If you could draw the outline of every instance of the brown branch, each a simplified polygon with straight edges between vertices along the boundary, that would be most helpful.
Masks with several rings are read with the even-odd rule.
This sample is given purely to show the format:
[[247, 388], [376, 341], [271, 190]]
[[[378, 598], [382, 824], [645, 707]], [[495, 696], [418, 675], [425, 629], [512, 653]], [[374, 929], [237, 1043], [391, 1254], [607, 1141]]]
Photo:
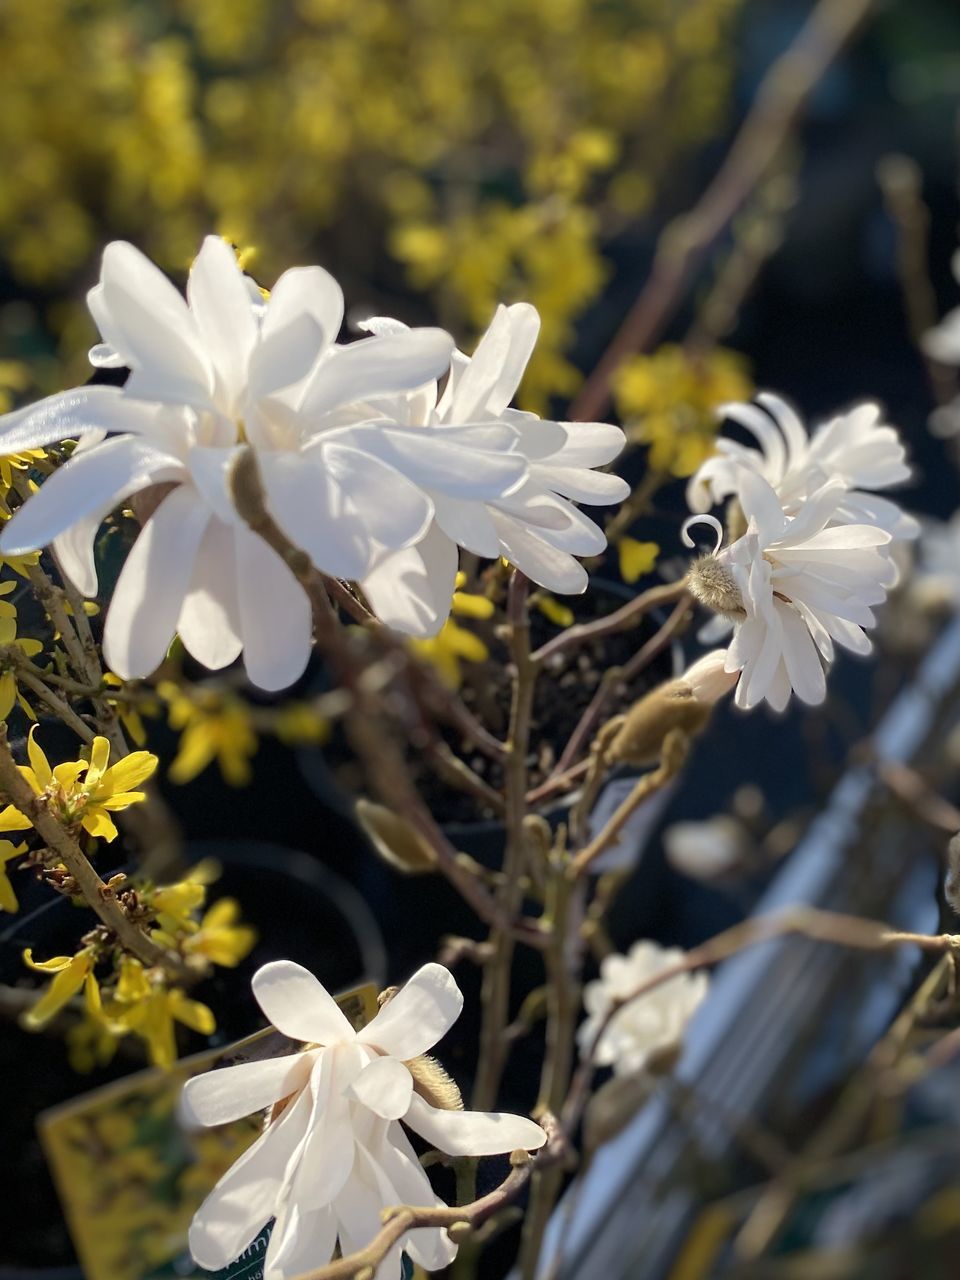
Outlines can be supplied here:
[[861, 950], [882, 951], [905, 945], [914, 945], [925, 951], [940, 953], [960, 951], [960, 937], [952, 934], [928, 935], [892, 930], [886, 923], [799, 905], [772, 916], [749, 919], [726, 930], [689, 951], [680, 959], [646, 980], [626, 996], [613, 1002], [586, 1051], [575, 1075], [560, 1120], [563, 1131], [569, 1133], [575, 1130], [589, 1095], [590, 1085], [595, 1071], [594, 1058], [606, 1030], [620, 1009], [683, 974], [714, 965], [750, 947], [790, 934], [797, 934], [808, 939]]
[[660, 605], [675, 602], [686, 594], [685, 581], [679, 581], [652, 588], [642, 593], [614, 612], [593, 622], [574, 625], [552, 639], [531, 655], [531, 660], [541, 665], [559, 653], [563, 653], [582, 644], [620, 632], [629, 630], [638, 625], [645, 615]]
[[545, 1115], [539, 1120], [548, 1136], [547, 1144], [535, 1158], [524, 1152], [515, 1152], [511, 1157], [512, 1170], [500, 1187], [467, 1205], [430, 1207], [400, 1206], [384, 1210], [383, 1216], [385, 1225], [365, 1249], [297, 1276], [296, 1280], [373, 1280], [380, 1265], [395, 1246], [413, 1230], [420, 1228], [445, 1228], [456, 1242], [466, 1238], [502, 1209], [512, 1204], [526, 1187], [534, 1170], [560, 1161], [566, 1155], [566, 1143], [553, 1116]]
[[762, 180], [782, 150], [819, 81], [870, 12], [876, 0], [820, 0], [795, 41], [769, 68], [758, 90], [753, 105], [741, 127], [722, 166], [694, 208], [671, 223], [661, 235], [650, 277], [597, 366], [587, 379], [570, 410], [572, 419], [590, 421], [603, 417], [610, 403], [612, 381], [621, 364], [633, 353], [649, 348], [658, 338], [680, 302], [685, 289], [698, 264]]
[[582, 876], [599, 857], [615, 842], [629, 819], [639, 806], [673, 780], [682, 768], [689, 750], [689, 740], [678, 730], [672, 730], [664, 741], [661, 762], [657, 768], [641, 776], [627, 796], [602, 829], [572, 860], [568, 869], [568, 875], [574, 879]]
[[137, 925], [131, 921], [109, 887], [99, 876], [74, 838], [33, 790], [17, 767], [8, 744], [6, 726], [0, 723], [0, 791], [25, 816], [47, 845], [62, 862], [76, 883], [81, 895], [103, 924], [114, 933], [122, 946], [148, 966], [161, 966], [179, 978], [193, 976], [189, 968], [178, 955], [158, 945]]
[[532, 946], [541, 948], [546, 942], [536, 927], [508, 919], [492, 896], [461, 863], [454, 848], [416, 792], [402, 752], [383, 725], [384, 705], [365, 678], [371, 664], [358, 657], [332, 608], [321, 573], [315, 569], [308, 555], [289, 540], [267, 509], [255, 451], [247, 447], [238, 452], [230, 480], [232, 497], [238, 514], [286, 563], [309, 599], [313, 615], [315, 639], [341, 684], [353, 697], [353, 713], [344, 720], [347, 736], [365, 767], [369, 783], [385, 804], [412, 825], [432, 849], [441, 871], [484, 923], [520, 936]]
[[553, 773], [547, 782], [551, 783], [572, 768], [578, 755], [585, 749], [608, 705], [616, 688], [630, 683], [668, 646], [674, 637], [686, 627], [690, 615], [691, 597], [684, 591], [677, 601], [672, 612], [660, 628], [622, 668], [608, 670], [594, 697], [582, 716], [564, 749]]

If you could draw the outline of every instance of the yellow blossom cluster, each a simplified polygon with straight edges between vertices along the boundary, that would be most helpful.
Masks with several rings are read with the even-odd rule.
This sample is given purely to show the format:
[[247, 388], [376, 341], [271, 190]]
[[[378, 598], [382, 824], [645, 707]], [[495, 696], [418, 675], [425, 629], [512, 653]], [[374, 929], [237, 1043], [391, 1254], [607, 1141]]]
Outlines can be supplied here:
[[[28, 948], [22, 957], [30, 969], [54, 976], [48, 988], [22, 1019], [25, 1028], [39, 1030], [83, 992], [82, 1020], [71, 1028], [68, 1038], [73, 1066], [84, 1071], [110, 1060], [120, 1039], [133, 1033], [144, 1042], [152, 1064], [169, 1068], [177, 1057], [176, 1023], [207, 1037], [215, 1031], [215, 1016], [206, 1005], [191, 997], [160, 967], [150, 967], [123, 950], [101, 929], [94, 929], [76, 953], [39, 961]], [[212, 965], [232, 968], [248, 954], [256, 939], [255, 930], [239, 922], [239, 905], [231, 898], [220, 899], [205, 910], [207, 887], [218, 876], [218, 867], [205, 861], [177, 884], [137, 887], [132, 905], [152, 940], [195, 964], [199, 977]]]
[[665, 344], [651, 354], [632, 358], [621, 367], [615, 382], [616, 403], [630, 441], [649, 446], [649, 464], [653, 471], [682, 478], [692, 474], [713, 451], [717, 428], [716, 407], [725, 402], [749, 400], [754, 391], [744, 358], [734, 351], [719, 347], [701, 355], [688, 352], [677, 344]]
[[4, 0], [0, 16], [6, 70], [0, 88], [5, 166], [17, 178], [0, 192], [0, 242], [13, 275], [55, 299], [46, 318], [77, 365], [92, 335], [79, 307], [62, 301], [76, 294], [102, 241], [117, 236], [134, 239], [166, 269], [182, 271], [211, 225], [237, 242], [281, 246], [255, 265], [269, 279], [294, 261], [335, 256], [339, 276], [369, 279], [386, 246], [445, 322], [465, 334], [486, 324], [494, 302], [524, 297], [541, 309], [545, 330], [527, 380], [530, 403], [573, 388], [576, 374], [566, 362], [574, 320], [604, 281], [601, 245], [630, 219], [649, 210], [680, 155], [712, 135], [723, 119], [730, 78], [729, 51], [739, 0], [622, 0], [489, 0], [481, 5], [373, 0], [158, 0], [148, 5], [121, 0]]

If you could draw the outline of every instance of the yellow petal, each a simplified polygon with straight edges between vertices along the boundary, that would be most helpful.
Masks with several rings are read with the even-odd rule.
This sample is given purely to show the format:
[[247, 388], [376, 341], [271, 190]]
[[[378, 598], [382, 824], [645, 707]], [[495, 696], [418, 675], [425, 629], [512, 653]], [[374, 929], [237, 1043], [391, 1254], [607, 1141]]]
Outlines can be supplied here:
[[98, 735], [94, 739], [91, 745], [89, 766], [86, 777], [86, 785], [91, 789], [98, 788], [104, 775], [108, 770], [110, 754], [110, 746], [108, 741], [105, 737]]
[[632, 584], [653, 569], [660, 551], [659, 545], [653, 542], [641, 542], [629, 537], [622, 537], [618, 544], [619, 564], [621, 576], [626, 583]]
[[104, 839], [109, 842], [113, 841], [118, 835], [118, 829], [101, 805], [87, 811], [82, 819], [82, 826], [92, 836]]
[[30, 829], [32, 824], [29, 819], [12, 805], [9, 805], [0, 812], [0, 831], [17, 831]]
[[62, 789], [68, 792], [74, 789], [79, 778], [88, 767], [87, 762], [83, 760], [64, 762], [55, 766], [52, 771], [53, 777]]
[[27, 751], [30, 764], [36, 779], [38, 793], [47, 787], [51, 781], [52, 777], [51, 769], [46, 756], [35, 739], [36, 726], [34, 724], [29, 733], [27, 743]]
[[557, 626], [568, 627], [574, 623], [574, 614], [568, 606], [562, 604], [551, 596], [540, 593], [536, 599], [537, 607], [541, 613]]
[[27, 848], [26, 842], [21, 842], [15, 845], [10, 840], [0, 839], [0, 864], [4, 864], [9, 861], [25, 852]]
[[97, 807], [112, 811], [116, 811], [125, 809], [133, 804], [146, 800], [146, 793], [137, 791], [109, 795], [97, 802]]
[[180, 1022], [203, 1035], [211, 1035], [216, 1029], [215, 1016], [207, 1006], [198, 1001], [190, 999], [181, 990], [175, 989], [168, 993], [168, 1006], [173, 1016]]
[[186, 729], [182, 734], [178, 752], [167, 772], [168, 779], [177, 784], [183, 784], [198, 776], [211, 762], [216, 757], [217, 743], [204, 724], [197, 724]]
[[72, 956], [59, 956], [53, 957], [46, 961], [34, 961], [31, 948], [26, 948], [22, 953], [22, 959], [29, 968], [39, 972], [52, 973], [59, 972], [67, 967], [76, 958]]
[[494, 615], [495, 609], [493, 602], [484, 596], [459, 592], [454, 592], [452, 604], [452, 610], [456, 615], [480, 619], [487, 619]]
[[11, 671], [4, 671], [0, 676], [0, 720], [6, 721], [17, 700], [17, 686], [15, 678]]
[[38, 1029], [56, 1015], [73, 997], [80, 989], [92, 967], [92, 957], [86, 952], [80, 952], [55, 977], [45, 992], [33, 1007], [23, 1016], [22, 1023], [27, 1029]]
[[132, 791], [153, 774], [158, 764], [157, 756], [147, 751], [134, 751], [106, 771], [101, 780], [98, 789], [111, 793]]

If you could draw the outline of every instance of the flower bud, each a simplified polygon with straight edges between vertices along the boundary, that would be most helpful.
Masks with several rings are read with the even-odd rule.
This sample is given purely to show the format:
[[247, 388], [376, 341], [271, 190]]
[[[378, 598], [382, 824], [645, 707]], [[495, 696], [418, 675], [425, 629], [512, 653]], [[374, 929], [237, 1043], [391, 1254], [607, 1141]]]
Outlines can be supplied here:
[[355, 804], [355, 814], [377, 853], [396, 870], [408, 875], [415, 875], [433, 872], [436, 868], [436, 860], [433, 851], [427, 842], [407, 821], [381, 805], [360, 798]]
[[703, 729], [709, 719], [714, 704], [737, 683], [739, 672], [728, 673], [723, 669], [727, 651], [721, 650], [706, 655], [693, 664], [683, 675], [650, 691], [627, 712], [619, 730], [612, 739], [606, 754], [609, 763], [625, 763], [640, 767], [655, 763], [660, 759], [665, 738], [673, 730], [679, 730], [687, 737], [694, 737]]

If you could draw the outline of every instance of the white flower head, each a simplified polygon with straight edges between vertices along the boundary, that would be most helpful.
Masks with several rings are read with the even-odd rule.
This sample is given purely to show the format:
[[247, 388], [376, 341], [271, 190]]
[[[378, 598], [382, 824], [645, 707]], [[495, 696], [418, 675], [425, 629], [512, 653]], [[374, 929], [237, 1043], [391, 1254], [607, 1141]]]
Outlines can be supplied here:
[[797, 413], [783, 400], [769, 393], [760, 393], [755, 404], [728, 404], [718, 407], [718, 414], [743, 426], [757, 439], [759, 449], [722, 437], [717, 440], [717, 453], [705, 461], [687, 484], [687, 500], [692, 511], [702, 513], [730, 496], [739, 497], [741, 478], [745, 470], [762, 476], [775, 491], [786, 515], [797, 515], [805, 503], [828, 482], [840, 483], [846, 491], [832, 518], [838, 523], [867, 523], [880, 526], [898, 538], [914, 538], [920, 529], [916, 521], [888, 499], [877, 496], [876, 492], [904, 483], [911, 475], [903, 445], [895, 428], [883, 422], [878, 405], [865, 402], [821, 425], [809, 436]]
[[[639, 941], [624, 955], [609, 955], [601, 962], [599, 979], [587, 984], [584, 990], [584, 1005], [587, 1016], [578, 1031], [578, 1042], [582, 1055], [592, 1054], [597, 1066], [612, 1066], [615, 1075], [622, 1076], [640, 1072], [657, 1055], [673, 1053], [680, 1047], [688, 1024], [707, 993], [709, 982], [706, 973], [679, 973], [635, 999], [627, 999], [644, 984], [683, 960], [685, 952], [677, 948], [663, 948], [651, 941]], [[611, 1015], [611, 1010], [624, 999], [624, 1005]]]
[[[924, 335], [922, 345], [926, 354], [938, 362], [949, 365], [960, 366], [960, 308], [956, 308], [946, 314], [938, 325]], [[931, 415], [929, 424], [932, 434], [942, 438], [950, 438], [960, 434], [960, 396], [948, 403], [940, 406]], [[956, 280], [960, 283], [960, 249], [954, 253], [952, 260], [952, 271]]]
[[730, 815], [718, 814], [706, 820], [676, 822], [667, 827], [662, 835], [667, 862], [678, 872], [693, 879], [708, 881], [721, 878], [742, 868], [751, 848], [749, 836], [742, 823]]
[[[513, 1115], [437, 1109], [417, 1093], [407, 1062], [429, 1051], [458, 1018], [464, 1000], [451, 973], [437, 963], [424, 965], [360, 1032], [356, 1032], [324, 987], [305, 968], [285, 960], [263, 966], [253, 977], [253, 992], [264, 1013], [281, 1033], [308, 1046], [304, 1051], [285, 1057], [227, 1067], [190, 1080], [183, 1089], [181, 1113], [188, 1125], [219, 1125], [283, 1102], [285, 1107], [246, 1153], [221, 1178], [194, 1217], [189, 1234], [190, 1249], [197, 1264], [212, 1271], [227, 1266], [253, 1241], [270, 1218], [276, 1219], [264, 1264], [264, 1280], [285, 1280], [327, 1262], [338, 1244], [345, 1255], [363, 1248], [379, 1233], [382, 1209], [401, 1204], [440, 1205], [401, 1125], [401, 1120], [433, 1146], [452, 1156], [478, 1156], [542, 1147], [546, 1134], [533, 1121]], [[399, 1277], [401, 1251], [429, 1272], [449, 1264], [457, 1248], [440, 1228], [416, 1229], [399, 1242], [377, 1275]]]
[[309, 554], [319, 569], [339, 577], [360, 579], [383, 553], [418, 541], [434, 517], [431, 501], [398, 463], [392, 441], [346, 439], [328, 427], [344, 404], [365, 396], [395, 393], [444, 373], [454, 344], [440, 329], [417, 330], [336, 346], [344, 305], [339, 285], [320, 267], [295, 268], [282, 275], [267, 300], [241, 271], [231, 249], [218, 237], [208, 237], [190, 271], [186, 298], [132, 245], [116, 241], [104, 251], [101, 279], [87, 300], [105, 341], [90, 353], [94, 364], [131, 368], [125, 387], [80, 387], [0, 419], [0, 449], [15, 451], [78, 436], [87, 442], [17, 513], [3, 532], [3, 552], [12, 555], [52, 543], [64, 571], [85, 596], [97, 592], [93, 540], [105, 515], [130, 496], [157, 484], [173, 486], [149, 517], [123, 569], [107, 616], [103, 645], [110, 665], [121, 677], [146, 676], [162, 661], [175, 630], [196, 659], [215, 670], [243, 655], [250, 680], [268, 690], [287, 686], [303, 672], [311, 647], [311, 620], [306, 596], [283, 561], [237, 517], [229, 489], [229, 473], [242, 443], [256, 448], [268, 508], [289, 538]]
[[[692, 594], [733, 622], [734, 635], [726, 655], [725, 670], [741, 673], [734, 701], [746, 710], [765, 700], [776, 710], [784, 710], [793, 692], [808, 705], [823, 702], [826, 690], [824, 667], [834, 659], [836, 643], [858, 654], [870, 653], [871, 643], [863, 630], [877, 623], [871, 606], [882, 603], [897, 577], [897, 568], [887, 549], [892, 534], [871, 524], [833, 523], [847, 492], [840, 481], [832, 481], [808, 499], [793, 518], [785, 514], [774, 488], [755, 471], [744, 470], [740, 475], [738, 495], [748, 526], [742, 538], [694, 563], [687, 577]], [[684, 542], [693, 546], [687, 530], [693, 523], [706, 522], [717, 531], [719, 549], [722, 529], [713, 516], [691, 517], [684, 527]]]
[[[551, 422], [510, 407], [538, 337], [540, 322], [535, 307], [521, 303], [499, 308], [471, 358], [456, 351], [443, 392], [435, 381], [398, 397], [382, 400], [369, 408], [384, 419], [419, 429], [421, 439], [452, 442], [465, 438], [488, 459], [477, 458], [482, 469], [494, 458], [512, 458], [518, 465], [515, 483], [497, 494], [444, 491], [424, 478], [436, 514], [424, 540], [385, 559], [361, 584], [379, 615], [399, 629], [418, 635], [434, 634], [446, 617], [456, 569], [457, 545], [484, 558], [504, 557], [545, 589], [566, 594], [580, 594], [587, 586], [587, 572], [575, 557], [599, 554], [607, 547], [604, 533], [573, 504], [607, 504], [623, 500], [630, 488], [621, 478], [596, 469], [615, 459], [626, 440], [620, 428], [608, 424]], [[365, 323], [376, 334], [403, 331], [397, 321], [376, 318]]]

